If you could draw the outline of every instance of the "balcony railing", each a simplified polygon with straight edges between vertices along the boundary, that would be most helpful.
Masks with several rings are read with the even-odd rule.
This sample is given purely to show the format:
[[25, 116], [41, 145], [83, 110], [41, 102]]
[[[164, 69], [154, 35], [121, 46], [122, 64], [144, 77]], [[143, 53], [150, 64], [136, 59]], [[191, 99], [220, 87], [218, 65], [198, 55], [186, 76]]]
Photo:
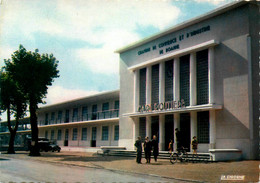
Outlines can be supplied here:
[[39, 124], [40, 126], [56, 124], [66, 123], [75, 122], [85, 121], [96, 120], [107, 119], [111, 118], [115, 118], [119, 117], [119, 109], [114, 109], [110, 110], [102, 111], [97, 112], [89, 113], [82, 114], [81, 116], [74, 116], [70, 119], [65, 118], [61, 119], [51, 120], [48, 121], [48, 123], [47, 125], [45, 120], [44, 123], [40, 121]]

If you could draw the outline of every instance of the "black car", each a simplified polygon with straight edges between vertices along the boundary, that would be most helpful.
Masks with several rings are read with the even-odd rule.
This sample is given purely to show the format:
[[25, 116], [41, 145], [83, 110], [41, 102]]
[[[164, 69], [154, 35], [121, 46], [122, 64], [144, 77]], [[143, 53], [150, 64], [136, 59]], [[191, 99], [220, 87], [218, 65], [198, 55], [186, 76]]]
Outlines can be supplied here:
[[[42, 137], [38, 137], [38, 143], [40, 151], [44, 151], [46, 152], [50, 151], [54, 152], [55, 151], [60, 152], [61, 148], [57, 145], [55, 144], [51, 144], [49, 140], [49, 139]], [[31, 146], [31, 137], [27, 137], [27, 139], [28, 149], [26, 150], [30, 150]]]

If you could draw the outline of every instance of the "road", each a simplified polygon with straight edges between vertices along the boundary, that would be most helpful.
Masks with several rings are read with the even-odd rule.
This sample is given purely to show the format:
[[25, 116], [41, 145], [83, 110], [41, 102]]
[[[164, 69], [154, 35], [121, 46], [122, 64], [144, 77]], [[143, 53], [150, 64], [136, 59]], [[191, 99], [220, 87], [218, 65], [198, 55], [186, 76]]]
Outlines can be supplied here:
[[111, 171], [103, 169], [98, 169], [82, 167], [72, 166], [57, 164], [53, 164], [45, 162], [25, 160], [12, 159], [8, 159], [0, 158], [0, 182], [62, 182], [122, 182], [134, 182], [132, 183], [139, 182], [174, 182], [171, 180], [153, 176], [132, 174], [128, 173], [123, 173]]

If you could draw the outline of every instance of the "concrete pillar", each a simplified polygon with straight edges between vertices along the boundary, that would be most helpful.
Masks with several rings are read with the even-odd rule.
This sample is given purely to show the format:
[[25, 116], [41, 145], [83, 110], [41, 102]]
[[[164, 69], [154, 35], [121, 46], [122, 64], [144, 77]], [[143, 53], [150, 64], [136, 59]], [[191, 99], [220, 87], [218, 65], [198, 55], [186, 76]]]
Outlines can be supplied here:
[[210, 47], [208, 53], [208, 71], [209, 87], [209, 104], [213, 104], [215, 103], [214, 90], [214, 48], [212, 47]]
[[151, 134], [151, 116], [146, 116], [146, 136], [150, 137], [148, 138], [151, 139], [152, 139]]
[[210, 110], [209, 112], [209, 116], [210, 120], [209, 118], [210, 131], [209, 129], [210, 133], [210, 147], [208, 148], [213, 149], [215, 148], [216, 140], [216, 123], [215, 110]]
[[196, 80], [197, 82], [196, 75], [196, 53], [191, 53], [190, 56], [190, 106], [195, 106], [197, 103], [197, 87]]
[[146, 104], [151, 104], [151, 85], [152, 83], [151, 84], [152, 77], [151, 79], [152, 70], [151, 66], [148, 66], [146, 70]]
[[159, 103], [161, 103], [165, 102], [165, 62], [161, 62], [159, 65]]
[[[197, 112], [196, 111], [192, 111], [191, 113], [190, 111], [191, 119], [191, 124], [190, 122], [191, 126], [191, 142], [194, 135], [195, 136], [197, 137]], [[190, 146], [190, 149], [192, 149], [192, 146]]]
[[[175, 113], [174, 116], [174, 129], [178, 128], [180, 131], [180, 114], [179, 113]], [[176, 138], [175, 129], [174, 131], [174, 151], [177, 151], [177, 143], [176, 139], [178, 138]]]
[[139, 103], [139, 94], [140, 78], [140, 70], [135, 70], [134, 73], [134, 112], [137, 112], [138, 111]]
[[132, 142], [133, 146], [133, 149], [135, 149], [134, 144], [136, 140], [139, 135], [139, 117], [138, 119], [137, 117], [133, 119], [133, 144]]
[[173, 77], [174, 84], [173, 87], [174, 97], [174, 101], [178, 101], [180, 100], [179, 96], [180, 98], [180, 67], [179, 58], [175, 58], [177, 59], [174, 59], [174, 77], [173, 75], [174, 79]]
[[166, 149], [164, 149], [165, 145], [165, 116], [161, 114], [160, 116], [159, 114], [159, 150], [161, 151]]

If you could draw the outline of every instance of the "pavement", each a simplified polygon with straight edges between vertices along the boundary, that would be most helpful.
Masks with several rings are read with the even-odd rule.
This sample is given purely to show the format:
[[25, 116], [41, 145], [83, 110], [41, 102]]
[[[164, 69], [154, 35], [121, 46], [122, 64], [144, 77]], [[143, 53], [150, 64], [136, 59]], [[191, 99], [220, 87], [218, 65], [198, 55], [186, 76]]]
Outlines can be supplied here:
[[124, 173], [130, 173], [138, 175], [147, 175], [170, 179], [174, 181], [199, 182], [260, 182], [260, 161], [252, 161], [254, 160], [247, 161], [225, 162], [199, 163], [181, 163], [171, 164], [169, 160], [164, 159], [160, 159], [155, 163], [153, 159], [150, 164], [146, 164], [144, 157], [142, 160], [142, 164], [138, 164], [135, 162], [135, 158], [131, 157], [105, 156], [98, 155], [95, 153], [87, 152], [83, 152], [61, 151], [60, 153], [48, 152], [41, 152], [41, 156], [37, 157], [32, 157], [28, 156], [28, 152], [18, 152], [12, 155], [1, 153], [0, 158], [9, 158], [26, 160], [31, 161], [40, 161], [57, 164], [92, 168], [97, 169], [104, 169], [116, 172]]

